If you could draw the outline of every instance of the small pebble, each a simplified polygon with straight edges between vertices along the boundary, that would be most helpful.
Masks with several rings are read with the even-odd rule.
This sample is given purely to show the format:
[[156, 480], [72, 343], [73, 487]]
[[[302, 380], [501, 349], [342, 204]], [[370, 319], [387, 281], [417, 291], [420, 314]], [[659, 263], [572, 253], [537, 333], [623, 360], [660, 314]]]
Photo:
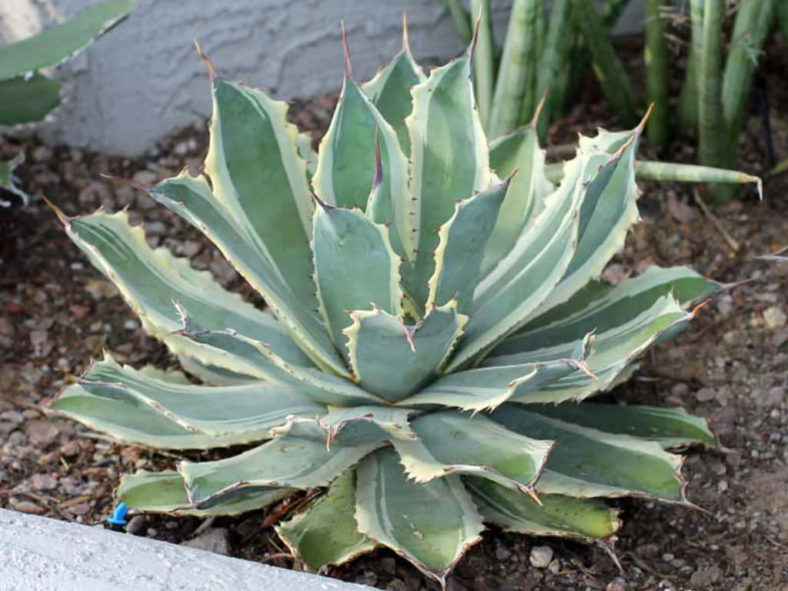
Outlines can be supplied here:
[[145, 525], [145, 517], [141, 515], [136, 515], [131, 518], [126, 526], [126, 532], [133, 535], [137, 535], [141, 533]]
[[784, 327], [788, 321], [788, 318], [779, 306], [773, 306], [763, 312], [763, 318], [768, 328], [772, 329], [772, 330]]
[[15, 510], [23, 513], [35, 515], [40, 515], [44, 513], [45, 509], [34, 503], [29, 501], [21, 501], [12, 505]]
[[546, 568], [552, 560], [554, 552], [552, 548], [548, 546], [536, 546], [531, 549], [529, 560], [532, 566], [536, 568]]
[[181, 544], [184, 546], [205, 550], [229, 556], [230, 550], [228, 535], [228, 530], [223, 528], [209, 528], [196, 537]]

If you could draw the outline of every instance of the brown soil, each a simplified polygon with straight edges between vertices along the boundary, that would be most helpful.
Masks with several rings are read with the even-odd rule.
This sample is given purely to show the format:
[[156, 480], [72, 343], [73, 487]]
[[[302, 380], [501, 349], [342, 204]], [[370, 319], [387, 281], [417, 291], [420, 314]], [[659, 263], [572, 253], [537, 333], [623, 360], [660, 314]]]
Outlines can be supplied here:
[[[705, 310], [689, 332], [653, 353], [633, 380], [608, 396], [614, 400], [682, 406], [709, 419], [724, 446], [720, 451], [691, 455], [685, 464], [690, 496], [705, 512], [645, 501], [620, 501], [626, 523], [614, 543], [623, 573], [602, 548], [552, 539], [534, 539], [490, 530], [460, 563], [448, 586], [453, 590], [598, 589], [788, 589], [788, 348], [786, 263], [766, 263], [753, 257], [778, 250], [788, 242], [786, 178], [767, 178], [765, 202], [759, 204], [750, 188], [742, 191], [740, 199], [712, 209], [713, 220], [694, 205], [688, 187], [676, 185], [647, 186], [640, 204], [644, 221], [631, 233], [626, 249], [605, 272], [614, 282], [651, 264], [688, 264], [710, 277], [728, 283], [747, 281], [721, 295]], [[40, 408], [106, 349], [124, 363], [175, 366], [165, 349], [145, 335], [113, 287], [94, 270], [68, 238], [41, 198], [45, 195], [71, 216], [104, 205], [109, 211], [128, 206], [134, 220], [145, 220], [150, 243], [168, 245], [176, 254], [190, 257], [195, 267], [210, 269], [221, 283], [254, 299], [253, 294], [211, 246], [184, 223], [137, 190], [102, 178], [104, 174], [150, 183], [201, 161], [206, 138], [202, 125], [163, 143], [144, 158], [126, 159], [30, 141], [0, 145], [0, 157], [24, 151], [28, 159], [19, 172], [24, 185], [35, 197], [31, 206], [0, 212], [0, 460], [0, 507], [88, 524], [103, 523], [114, 505], [112, 494], [121, 473], [141, 468], [166, 468], [181, 456], [115, 444], [68, 421], [47, 419]], [[211, 520], [210, 528], [220, 528], [226, 551], [236, 556], [283, 566], [294, 566], [268, 525], [292, 507], [280, 505], [269, 510]], [[327, 574], [396, 591], [438, 588], [390, 551], [381, 550]], [[199, 519], [149, 516], [137, 519], [129, 527], [135, 534], [180, 543], [206, 530]], [[552, 139], [569, 141], [577, 129], [588, 130], [611, 121], [603, 108], [577, 109], [551, 133]], [[296, 105], [293, 116], [302, 128], [324, 132], [334, 103], [331, 96]], [[785, 100], [771, 111], [778, 159], [788, 158], [788, 115]], [[758, 172], [763, 161], [759, 126], [754, 121], [744, 142], [742, 167]], [[532, 546], [549, 545], [556, 552], [548, 569], [533, 568], [528, 561]], [[671, 159], [692, 159], [692, 147], [676, 142], [666, 152]], [[785, 97], [788, 89], [777, 66], [773, 96]]]

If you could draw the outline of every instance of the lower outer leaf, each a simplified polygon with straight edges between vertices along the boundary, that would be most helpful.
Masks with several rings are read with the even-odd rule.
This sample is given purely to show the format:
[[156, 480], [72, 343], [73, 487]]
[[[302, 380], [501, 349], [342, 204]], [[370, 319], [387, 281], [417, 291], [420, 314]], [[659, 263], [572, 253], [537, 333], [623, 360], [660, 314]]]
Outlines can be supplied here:
[[317, 500], [304, 512], [279, 525], [274, 529], [296, 558], [314, 570], [318, 570], [328, 565], [340, 565], [374, 549], [377, 544], [358, 531], [354, 515], [356, 503], [356, 475], [354, 470], [349, 470], [334, 481], [324, 495]]
[[691, 415], [681, 408], [665, 408], [650, 406], [593, 403], [579, 404], [566, 403], [557, 405], [529, 405], [528, 409], [543, 415], [612, 433], [624, 434], [655, 441], [667, 449], [680, 448], [695, 444], [717, 447], [717, 441], [709, 428], [706, 419]]
[[356, 518], [360, 532], [401, 555], [427, 575], [445, 584], [445, 578], [469, 547], [481, 540], [480, 532], [484, 529], [481, 518], [458, 476], [449, 476], [424, 484], [417, 484], [407, 479], [393, 449], [388, 446], [365, 458], [358, 466]]
[[252, 491], [240, 491], [236, 495], [228, 497], [225, 501], [205, 509], [198, 509], [191, 507], [185, 486], [181, 475], [174, 471], [152, 472], [141, 470], [133, 474], [124, 475], [116, 492], [117, 497], [131, 509], [147, 512], [204, 517], [220, 515], [234, 515], [262, 508], [293, 494], [296, 490], [285, 488], [276, 488]]
[[467, 489], [473, 497], [485, 521], [496, 524], [506, 530], [524, 534], [575, 537], [588, 540], [606, 538], [616, 533], [621, 526], [617, 511], [596, 500], [580, 499], [568, 496], [544, 494], [539, 495], [541, 505], [523, 493], [477, 477], [466, 477], [464, 481]]
[[122, 385], [87, 385], [73, 384], [63, 391], [50, 407], [52, 413], [61, 416], [65, 416], [82, 423], [91, 429], [105, 433], [118, 440], [161, 449], [206, 449], [252, 443], [265, 438], [269, 429], [252, 430], [215, 436], [183, 427], [134, 397]]
[[542, 475], [536, 485], [537, 492], [588, 498], [592, 497], [641, 496], [686, 504], [685, 483], [680, 473], [683, 458], [664, 451], [658, 443], [630, 436], [610, 433], [533, 413], [518, 404], [506, 404], [492, 413], [491, 418], [513, 431], [537, 438], [555, 440], [559, 442], [549, 456]]
[[354, 465], [363, 457], [382, 445], [384, 441], [372, 442], [354, 447], [333, 447], [329, 450], [323, 442], [284, 435], [262, 445], [227, 459], [204, 462], [181, 461], [177, 469], [183, 476], [191, 502], [199, 507], [220, 502], [227, 495], [243, 489], [276, 488], [285, 487], [303, 489], [325, 486], [340, 474]]

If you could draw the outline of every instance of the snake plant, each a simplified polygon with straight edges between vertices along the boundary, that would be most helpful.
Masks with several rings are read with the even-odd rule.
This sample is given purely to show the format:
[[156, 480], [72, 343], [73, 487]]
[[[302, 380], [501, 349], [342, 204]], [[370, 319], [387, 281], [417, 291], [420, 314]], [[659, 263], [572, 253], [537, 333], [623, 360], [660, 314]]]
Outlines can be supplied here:
[[50, 410], [124, 442], [168, 450], [234, 449], [207, 461], [180, 460], [175, 470], [124, 475], [116, 495], [134, 511], [203, 516], [235, 514], [264, 507], [302, 491], [310, 491], [299, 512], [278, 525], [277, 533], [298, 559], [313, 569], [342, 563], [379, 546], [388, 547], [441, 583], [488, 523], [515, 532], [601, 541], [617, 533], [622, 519], [604, 498], [633, 496], [689, 506], [678, 451], [694, 444], [716, 445], [705, 421], [678, 409], [585, 402], [630, 377], [644, 352], [685, 328], [696, 314], [697, 303], [720, 287], [685, 267], [653, 268], [613, 286], [599, 279], [607, 262], [623, 247], [627, 231], [638, 219], [635, 153], [644, 127], [580, 138], [577, 155], [565, 163], [558, 186], [549, 181], [534, 122], [489, 144], [475, 106], [468, 53], [425, 75], [405, 43], [401, 52], [368, 83], [354, 80], [347, 57], [341, 97], [317, 155], [286, 117], [287, 106], [256, 89], [211, 74], [213, 102], [209, 149], [201, 175], [182, 173], [147, 189], [151, 197], [201, 230], [264, 299], [268, 309], [257, 308], [164, 248], [150, 249], [141, 226], [132, 227], [125, 212], [61, 218], [70, 237], [119, 290], [149, 333], [167, 344], [187, 373], [125, 366], [106, 356], [54, 399]]

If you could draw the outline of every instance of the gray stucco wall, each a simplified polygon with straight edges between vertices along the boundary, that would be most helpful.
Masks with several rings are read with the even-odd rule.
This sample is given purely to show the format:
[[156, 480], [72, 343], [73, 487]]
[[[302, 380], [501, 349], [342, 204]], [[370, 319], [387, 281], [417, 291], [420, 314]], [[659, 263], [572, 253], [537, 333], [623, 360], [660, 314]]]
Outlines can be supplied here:
[[[138, 154], [153, 145], [157, 138], [210, 114], [210, 96], [204, 68], [194, 49], [192, 40], [197, 37], [221, 74], [265, 88], [278, 98], [308, 97], [336, 90], [341, 82], [341, 52], [338, 22], [344, 18], [348, 32], [355, 74], [364, 80], [399, 50], [402, 12], [407, 9], [412, 47], [419, 60], [447, 59], [463, 50], [452, 24], [440, 0], [138, 0], [139, 6], [126, 21], [58, 71], [58, 77], [69, 82], [65, 90], [67, 101], [44, 128], [46, 134], [55, 139], [113, 153]], [[17, 38], [92, 4], [97, 0], [3, 0], [0, 4], [0, 40]], [[642, 19], [641, 2], [635, 2], [623, 19], [624, 28], [638, 27]], [[509, 0], [494, 1], [498, 29], [503, 33]]]

